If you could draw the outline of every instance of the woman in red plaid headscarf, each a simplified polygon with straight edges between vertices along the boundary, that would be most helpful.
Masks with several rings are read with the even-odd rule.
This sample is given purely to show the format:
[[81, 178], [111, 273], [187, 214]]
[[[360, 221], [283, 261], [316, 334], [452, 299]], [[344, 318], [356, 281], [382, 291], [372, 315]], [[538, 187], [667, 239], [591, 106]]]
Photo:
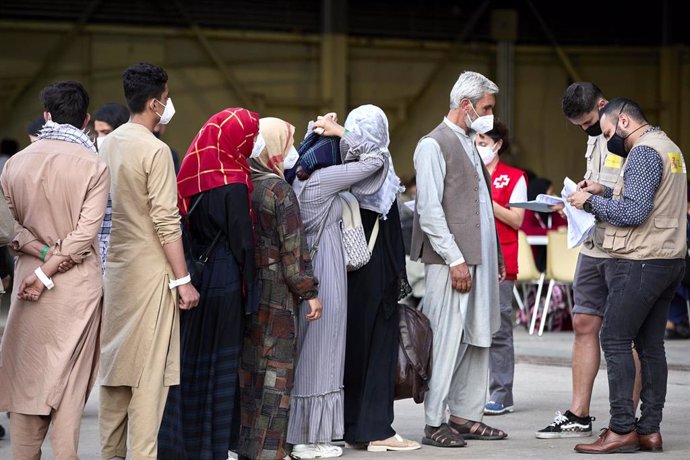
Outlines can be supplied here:
[[258, 300], [254, 286], [254, 242], [251, 209], [252, 186], [248, 162], [258, 131], [258, 115], [245, 109], [228, 108], [212, 116], [203, 126], [192, 142], [182, 163], [178, 177], [179, 209], [187, 219], [191, 237], [191, 247], [195, 257], [210, 251], [198, 288], [201, 296], [198, 308], [181, 312], [181, 384], [170, 389], [159, 436], [159, 458], [171, 459], [192, 458], [207, 459], [226, 458], [232, 434], [240, 423], [234, 418], [237, 377], [243, 333], [242, 320], [245, 313], [255, 312]]

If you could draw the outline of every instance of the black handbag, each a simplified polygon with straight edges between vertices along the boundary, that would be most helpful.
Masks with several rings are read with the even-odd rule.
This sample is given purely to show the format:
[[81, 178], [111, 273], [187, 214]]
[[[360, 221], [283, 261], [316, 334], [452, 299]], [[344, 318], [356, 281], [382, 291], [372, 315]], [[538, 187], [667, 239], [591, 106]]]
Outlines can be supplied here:
[[186, 262], [191, 279], [191, 283], [195, 288], [199, 289], [201, 285], [205, 265], [221, 236], [221, 232], [219, 229], [212, 242], [204, 252], [196, 258], [194, 255], [194, 246], [190, 236], [189, 223], [189, 218], [201, 200], [203, 193], [201, 193], [189, 211], [186, 218], [182, 222], [183, 245]]

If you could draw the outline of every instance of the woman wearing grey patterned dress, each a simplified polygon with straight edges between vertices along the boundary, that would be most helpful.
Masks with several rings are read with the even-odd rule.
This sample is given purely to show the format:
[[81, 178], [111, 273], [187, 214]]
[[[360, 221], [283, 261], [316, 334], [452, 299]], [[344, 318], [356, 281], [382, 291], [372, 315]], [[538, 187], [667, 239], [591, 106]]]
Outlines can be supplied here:
[[340, 151], [343, 164], [336, 160], [312, 172], [305, 181], [296, 179], [293, 185], [297, 194], [309, 247], [313, 246], [321, 229], [317, 252], [314, 257], [314, 274], [320, 280], [319, 298], [323, 306], [323, 316], [319, 322], [301, 321], [309, 306], [302, 305], [303, 312], [298, 315], [298, 359], [292, 396], [287, 441], [295, 445], [292, 454], [296, 458], [328, 458], [342, 455], [342, 449], [329, 443], [333, 439], [340, 439], [343, 435], [343, 382], [347, 313], [347, 277], [342, 246], [341, 233], [342, 206], [338, 194], [349, 189], [372, 193], [380, 188], [387, 174], [387, 164], [385, 153], [372, 143], [353, 133], [348, 132], [336, 123], [334, 113], [317, 119], [312, 127], [324, 129], [323, 136], [340, 136]]

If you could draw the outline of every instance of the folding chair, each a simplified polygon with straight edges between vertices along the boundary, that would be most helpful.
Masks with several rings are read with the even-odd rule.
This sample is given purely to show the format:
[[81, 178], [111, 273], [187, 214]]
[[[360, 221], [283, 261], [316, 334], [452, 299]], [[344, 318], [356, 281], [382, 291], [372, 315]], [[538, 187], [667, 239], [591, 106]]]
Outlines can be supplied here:
[[516, 286], [512, 289], [519, 307], [523, 313], [524, 317], [528, 317], [529, 313], [529, 309], [524, 305], [527, 300], [525, 284], [531, 284], [536, 283], [538, 286], [534, 309], [536, 311], [543, 286], [545, 274], [540, 272], [536, 265], [532, 251], [531, 245], [528, 243], [526, 235], [522, 230], [518, 230], [518, 272], [516, 284], [521, 284], [522, 296], [520, 296]]
[[[579, 252], [579, 247], [571, 250], [567, 246], [567, 233], [564, 231], [549, 231], [547, 234], [547, 264], [546, 277], [550, 280], [544, 305], [538, 334], [540, 337], [543, 333], [549, 308], [554, 285], [557, 283], [561, 284], [572, 285], [574, 279]], [[572, 311], [572, 300], [569, 287], [566, 287], [566, 295], [568, 303], [569, 311]], [[536, 318], [536, 316], [533, 316], [533, 325]], [[533, 334], [533, 327], [529, 333]]]

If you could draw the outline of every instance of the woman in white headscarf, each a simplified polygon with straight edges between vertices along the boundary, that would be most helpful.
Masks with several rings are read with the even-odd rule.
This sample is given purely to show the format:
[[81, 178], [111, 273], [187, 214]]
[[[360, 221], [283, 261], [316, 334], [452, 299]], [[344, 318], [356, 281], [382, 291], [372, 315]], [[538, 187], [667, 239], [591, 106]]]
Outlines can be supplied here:
[[385, 113], [375, 105], [364, 105], [352, 110], [344, 125], [346, 130], [357, 134], [378, 147], [384, 154], [388, 163], [388, 172], [382, 186], [375, 192], [364, 190], [356, 183], [352, 188], [353, 194], [358, 198], [363, 226], [368, 241], [377, 224], [378, 232], [370, 261], [363, 267], [348, 274], [348, 309], [344, 388], [345, 392], [345, 439], [349, 444], [365, 446], [372, 452], [415, 450], [421, 448], [418, 442], [401, 438], [392, 427], [394, 416], [394, 393], [399, 337], [397, 302], [411, 292], [405, 273], [405, 253], [396, 196], [404, 190], [395, 172], [388, 147], [389, 143], [388, 123]]
[[[381, 188], [387, 173], [386, 155], [375, 143], [353, 131], [347, 131], [337, 123], [334, 114], [329, 114], [315, 121], [311, 127], [323, 129], [322, 136], [312, 147], [305, 148], [317, 134], [310, 134], [299, 148], [301, 155], [295, 168], [297, 177], [293, 184], [297, 196], [309, 246], [314, 253], [313, 260], [314, 274], [319, 280], [319, 298], [323, 306], [323, 317], [318, 321], [304, 321], [307, 306], [303, 303], [297, 319], [298, 327], [297, 347], [299, 355], [295, 372], [295, 383], [291, 396], [287, 442], [295, 445], [291, 455], [297, 459], [331, 458], [342, 456], [342, 448], [331, 444], [331, 440], [343, 438], [343, 380], [346, 338], [347, 308], [347, 278], [343, 249], [341, 223], [343, 212], [339, 192], [355, 188], [364, 193], [373, 193]], [[285, 177], [294, 177], [286, 172]]]

